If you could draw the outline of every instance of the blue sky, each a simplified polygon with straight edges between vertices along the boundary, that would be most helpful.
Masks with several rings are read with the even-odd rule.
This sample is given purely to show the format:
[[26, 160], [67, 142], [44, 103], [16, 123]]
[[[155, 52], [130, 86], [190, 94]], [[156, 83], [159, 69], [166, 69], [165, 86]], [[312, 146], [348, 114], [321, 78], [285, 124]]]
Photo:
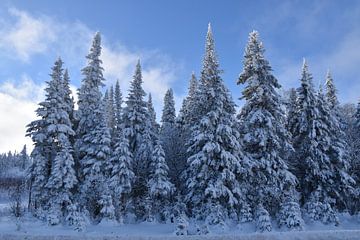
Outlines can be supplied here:
[[259, 31], [266, 50], [266, 55], [280, 83], [286, 88], [298, 86], [299, 75], [303, 57], [307, 59], [316, 85], [322, 83], [329, 67], [339, 91], [339, 97], [342, 102], [356, 102], [360, 95], [360, 53], [359, 49], [360, 39], [360, 1], [271, 1], [209, 1], [203, 0], [167, 1], [163, 0], [153, 1], [144, 0], [130, 1], [5, 1], [0, 2], [0, 116], [0, 135], [8, 137], [0, 142], [0, 151], [19, 149], [25, 143], [30, 143], [23, 137], [25, 124], [33, 119], [36, 103], [42, 99], [44, 82], [49, 80], [48, 74], [55, 59], [60, 55], [69, 69], [74, 90], [79, 85], [81, 79], [80, 70], [85, 64], [85, 59], [93, 34], [97, 31], [102, 32], [104, 49], [103, 59], [107, 83], [111, 84], [119, 77], [125, 95], [137, 58], [141, 59], [144, 71], [144, 86], [146, 91], [153, 94], [157, 111], [160, 115], [163, 94], [169, 86], [174, 89], [177, 107], [181, 105], [181, 100], [186, 93], [188, 80], [192, 71], [199, 74], [204, 48], [204, 41], [208, 22], [212, 23], [220, 65], [224, 71], [223, 78], [236, 100], [240, 97], [241, 87], [236, 85], [236, 79], [242, 68], [242, 59], [249, 32], [254, 29]]

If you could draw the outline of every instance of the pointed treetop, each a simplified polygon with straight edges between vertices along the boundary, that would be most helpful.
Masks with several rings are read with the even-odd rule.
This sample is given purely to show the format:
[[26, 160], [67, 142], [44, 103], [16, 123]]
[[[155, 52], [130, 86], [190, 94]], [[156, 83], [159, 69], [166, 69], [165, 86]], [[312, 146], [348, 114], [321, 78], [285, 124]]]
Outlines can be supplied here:
[[307, 58], [303, 58], [303, 63], [302, 68], [304, 72], [305, 69], [308, 70], [308, 65], [306, 59]]
[[88, 57], [88, 58], [93, 59], [95, 58], [93, 57], [99, 57], [101, 53], [101, 37], [100, 32], [96, 32], [94, 37], [93, 40], [92, 45], [89, 56]]
[[211, 29], [212, 28], [209, 28], [206, 36], [205, 51], [204, 57], [203, 60], [203, 65], [201, 73], [201, 81], [205, 84], [207, 84], [212, 81], [216, 81], [219, 80], [219, 76], [222, 71], [219, 69], [219, 65], [215, 48], [215, 43]]
[[140, 60], [139, 58], [136, 65], [135, 76], [143, 77], [142, 76], [142, 69], [140, 61]]
[[326, 76], [330, 78], [331, 78], [331, 72], [329, 67], [327, 70], [327, 72]]
[[303, 58], [302, 73], [302, 80], [304, 76], [311, 77], [312, 80], [311, 74], [309, 72], [308, 66], [307, 62], [305, 58]]
[[69, 75], [67, 67], [64, 71], [64, 80], [69, 80]]
[[337, 108], [335, 107], [339, 105], [339, 102], [337, 96], [337, 90], [334, 83], [333, 79], [330, 73], [330, 70], [327, 71], [325, 86], [326, 84], [326, 99], [328, 102], [331, 109]]

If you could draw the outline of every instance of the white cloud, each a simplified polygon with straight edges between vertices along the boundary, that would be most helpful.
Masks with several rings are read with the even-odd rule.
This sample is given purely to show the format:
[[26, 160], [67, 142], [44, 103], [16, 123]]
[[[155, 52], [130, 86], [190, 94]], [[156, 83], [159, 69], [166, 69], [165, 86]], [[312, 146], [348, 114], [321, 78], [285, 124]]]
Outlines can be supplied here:
[[43, 86], [38, 86], [30, 79], [24, 75], [20, 84], [15, 84], [14, 82], [8, 81], [0, 85], [0, 135], [1, 133], [0, 142], [0, 153], [12, 150], [20, 150], [25, 143], [31, 150], [32, 143], [30, 138], [25, 138], [26, 125], [36, 118], [35, 110], [36, 110], [38, 101], [43, 98]]
[[30, 16], [25, 12], [13, 8], [9, 10], [10, 15], [16, 20], [13, 22], [6, 24], [0, 32], [0, 47], [5, 50], [11, 55], [12, 51], [21, 61], [29, 61], [30, 56], [34, 54], [40, 53], [44, 53], [48, 48], [49, 44], [55, 40], [55, 33], [52, 29], [49, 19], [43, 18], [34, 18]]

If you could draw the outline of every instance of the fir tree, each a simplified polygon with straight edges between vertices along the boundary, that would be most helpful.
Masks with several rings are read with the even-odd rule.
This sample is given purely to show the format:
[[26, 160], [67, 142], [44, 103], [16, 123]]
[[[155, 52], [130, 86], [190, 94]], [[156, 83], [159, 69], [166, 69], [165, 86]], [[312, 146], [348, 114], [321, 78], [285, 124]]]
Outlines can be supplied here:
[[326, 98], [330, 109], [333, 109], [339, 106], [339, 102], [337, 98], [337, 90], [334, 84], [333, 79], [330, 73], [330, 69], [327, 73], [326, 78]]
[[339, 150], [336, 145], [332, 145], [334, 137], [332, 129], [334, 124], [331, 112], [321, 88], [316, 96], [312, 84], [312, 77], [308, 70], [306, 62], [304, 61], [301, 80], [301, 86], [298, 91], [297, 111], [298, 115], [293, 136], [293, 144], [296, 151], [295, 156], [297, 160], [297, 173], [300, 180], [300, 188], [302, 191], [302, 201], [308, 214], [312, 220], [321, 220], [328, 224], [330, 220], [337, 223], [334, 207], [338, 204], [343, 203], [342, 195], [344, 190], [350, 190], [351, 186], [351, 180], [346, 171], [345, 162], [338, 158]]
[[264, 57], [264, 49], [257, 32], [254, 31], [249, 34], [249, 41], [245, 51], [244, 68], [238, 79], [238, 84], [246, 84], [241, 98], [247, 100], [239, 115], [244, 154], [249, 158], [251, 165], [249, 181], [251, 189], [248, 193], [248, 197], [252, 200], [254, 208], [260, 207], [263, 209], [257, 209], [258, 220], [260, 231], [265, 229], [269, 230], [265, 214], [269, 212], [273, 215], [279, 211], [281, 197], [284, 192], [294, 189], [296, 181], [295, 176], [289, 171], [286, 163], [287, 157], [287, 152], [292, 150], [289, 134], [285, 127], [285, 116], [282, 107], [283, 102], [277, 90], [280, 86], [276, 78], [272, 75], [269, 63]]
[[76, 144], [78, 149], [82, 171], [81, 176], [82, 183], [81, 188], [83, 203], [87, 208], [93, 218], [101, 217], [100, 212], [102, 206], [98, 205], [103, 195], [103, 185], [105, 185], [105, 170], [108, 166], [108, 159], [110, 155], [110, 133], [106, 123], [105, 105], [102, 100], [102, 95], [99, 88], [103, 85], [103, 69], [101, 65], [102, 61], [100, 60], [101, 48], [101, 38], [99, 33], [96, 33], [91, 47], [90, 52], [87, 56], [88, 64], [82, 71], [84, 76], [81, 87], [79, 90], [79, 108], [78, 112], [79, 116], [79, 123], [77, 131], [77, 135], [78, 139]]
[[115, 86], [114, 95], [114, 101], [115, 108], [114, 106], [115, 111], [116, 125], [116, 129], [120, 129], [121, 128], [122, 120], [122, 104], [123, 102], [122, 95], [119, 82], [117, 79]]
[[287, 122], [286, 126], [288, 131], [292, 134], [293, 133], [295, 121], [297, 120], [297, 101], [297, 96], [296, 89], [292, 88], [291, 88], [289, 92], [289, 98], [287, 104]]
[[112, 165], [112, 169], [110, 182], [110, 186], [113, 191], [115, 207], [116, 207], [116, 216], [120, 223], [122, 223], [129, 200], [129, 196], [131, 192], [134, 178], [134, 174], [132, 170], [132, 161], [133, 161], [131, 152], [129, 150], [129, 144], [127, 138], [125, 138], [124, 134], [120, 133], [118, 139], [116, 139], [115, 149], [111, 161]]
[[112, 138], [113, 142], [114, 140], [114, 136], [116, 125], [116, 114], [114, 109], [115, 105], [114, 100], [114, 91], [113, 86], [110, 86], [109, 90], [108, 91], [108, 95], [106, 99], [107, 99], [105, 103], [106, 105], [106, 112], [108, 128], [109, 128]]
[[182, 165], [177, 162], [177, 153], [176, 153], [178, 142], [178, 138], [177, 131], [175, 123], [176, 117], [175, 109], [175, 105], [172, 88], [166, 92], [164, 99], [164, 104], [161, 122], [162, 122], [160, 134], [160, 139], [162, 143], [163, 149], [164, 149], [166, 162], [169, 168], [169, 175], [173, 183], [175, 183], [177, 187], [180, 186], [180, 182], [181, 180], [179, 174], [183, 170]]
[[[170, 180], [168, 176], [168, 172], [169, 170], [165, 160], [165, 154], [163, 149], [159, 141], [155, 145], [152, 155], [151, 163], [150, 168], [150, 177], [148, 182], [149, 192], [150, 196], [152, 200], [152, 211], [154, 215], [164, 212], [165, 208], [169, 203], [169, 199], [170, 195], [174, 192], [174, 187]], [[160, 217], [165, 221], [164, 216]]]
[[160, 127], [156, 120], [156, 113], [153, 105], [152, 96], [150, 93], [148, 97], [147, 107], [150, 118], [152, 131], [154, 136], [153, 137], [154, 143], [157, 139], [158, 141], [159, 130], [160, 132]]
[[[72, 106], [68, 100], [70, 97], [63, 79], [62, 59], [59, 58], [55, 63], [52, 69], [51, 80], [47, 84], [45, 101], [41, 103], [38, 111], [38, 116], [42, 118], [30, 124], [30, 133], [35, 143], [35, 148], [33, 152], [34, 164], [31, 169], [32, 181], [33, 179], [32, 187], [34, 191], [33, 199], [41, 204], [39, 207], [48, 210], [48, 220], [51, 225], [58, 224], [61, 220], [66, 210], [66, 206], [71, 204], [72, 191], [77, 183], [74, 168], [74, 160], [72, 154], [72, 147], [69, 139], [75, 134], [69, 117], [69, 113]], [[46, 194], [46, 196], [41, 196], [41, 193]], [[40, 146], [46, 146], [46, 148], [40, 148]], [[40, 129], [39, 123], [43, 124]], [[48, 153], [43, 150], [47, 149]], [[32, 128], [35, 124], [36, 128]]]
[[196, 106], [199, 113], [199, 119], [192, 128], [192, 136], [189, 142], [189, 151], [191, 155], [188, 159], [187, 186], [187, 201], [192, 210], [193, 216], [203, 220], [209, 215], [212, 210], [208, 208], [209, 204], [217, 206], [221, 209], [221, 214], [213, 217], [212, 225], [223, 221], [226, 216], [238, 205], [240, 197], [239, 185], [235, 176], [240, 172], [241, 166], [240, 143], [238, 142], [239, 134], [235, 126], [235, 105], [220, 76], [221, 72], [215, 50], [213, 35], [209, 24], [206, 40], [205, 49], [205, 54], [197, 98], [198, 102]]
[[189, 83], [188, 95], [186, 97], [183, 101], [179, 114], [177, 121], [179, 123], [182, 125], [191, 125], [191, 124], [195, 118], [196, 112], [195, 105], [197, 92], [198, 86], [198, 81], [196, 78], [195, 73], [192, 73]]
[[140, 61], [139, 61], [136, 66], [135, 74], [131, 83], [128, 97], [126, 102], [126, 106], [123, 112], [124, 133], [129, 142], [129, 149], [133, 156], [133, 169], [135, 176], [132, 192], [132, 197], [136, 215], [140, 218], [145, 217], [145, 207], [146, 201], [144, 201], [147, 195], [147, 178], [149, 174], [149, 166], [153, 149], [153, 134], [151, 126], [151, 119], [147, 107], [147, 102], [144, 101], [145, 93], [142, 87], [143, 82], [142, 77]]
[[329, 152], [329, 157], [334, 167], [335, 173], [335, 177], [338, 181], [342, 183], [337, 186], [336, 193], [337, 196], [338, 193], [336, 206], [340, 211], [345, 209], [350, 210], [355, 193], [353, 187], [356, 181], [349, 175], [350, 163], [349, 159], [350, 157], [349, 153], [351, 152], [350, 145], [346, 145], [346, 137], [344, 131], [344, 123], [341, 119], [339, 109], [339, 102], [337, 98], [337, 91], [333, 79], [328, 71], [326, 78], [326, 94], [323, 100], [328, 108], [329, 114], [328, 113], [330, 134], [331, 142]]
[[177, 164], [176, 165], [179, 173], [183, 173], [177, 177], [179, 180], [174, 179], [174, 183], [176, 184], [176, 188], [181, 192], [185, 192], [186, 188], [185, 184], [186, 180], [186, 176], [187, 160], [190, 155], [187, 151], [187, 144], [190, 140], [192, 131], [191, 130], [195, 117], [196, 113], [196, 107], [195, 109], [198, 84], [197, 80], [194, 73], [192, 73], [189, 83], [188, 94], [183, 101], [182, 106], [176, 119], [175, 132], [176, 138], [178, 143], [173, 149], [174, 156], [174, 160]]
[[270, 216], [268, 211], [264, 208], [262, 204], [259, 204], [256, 208], [256, 225], [257, 231], [261, 232], [265, 232], [266, 231], [271, 232], [272, 229]]
[[74, 126], [75, 122], [74, 109], [75, 104], [73, 94], [70, 88], [70, 79], [69, 74], [67, 69], [65, 69], [63, 77], [63, 86], [65, 93], [65, 100], [66, 104], [68, 107], [67, 111], [71, 122]]

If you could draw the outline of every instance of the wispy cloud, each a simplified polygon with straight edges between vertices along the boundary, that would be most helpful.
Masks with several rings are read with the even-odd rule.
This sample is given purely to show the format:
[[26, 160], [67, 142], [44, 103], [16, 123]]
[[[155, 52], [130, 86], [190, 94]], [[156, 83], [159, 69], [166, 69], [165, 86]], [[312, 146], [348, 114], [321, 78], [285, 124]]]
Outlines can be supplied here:
[[25, 12], [24, 11], [20, 11], [14, 8], [9, 9], [10, 16], [13, 21], [4, 23], [0, 32], [0, 49], [5, 50], [9, 57], [16, 57], [22, 61], [26, 62], [30, 60], [31, 55], [47, 52], [49, 45], [56, 40], [56, 36], [54, 31], [50, 24], [50, 20], [46, 17], [34, 18]]

